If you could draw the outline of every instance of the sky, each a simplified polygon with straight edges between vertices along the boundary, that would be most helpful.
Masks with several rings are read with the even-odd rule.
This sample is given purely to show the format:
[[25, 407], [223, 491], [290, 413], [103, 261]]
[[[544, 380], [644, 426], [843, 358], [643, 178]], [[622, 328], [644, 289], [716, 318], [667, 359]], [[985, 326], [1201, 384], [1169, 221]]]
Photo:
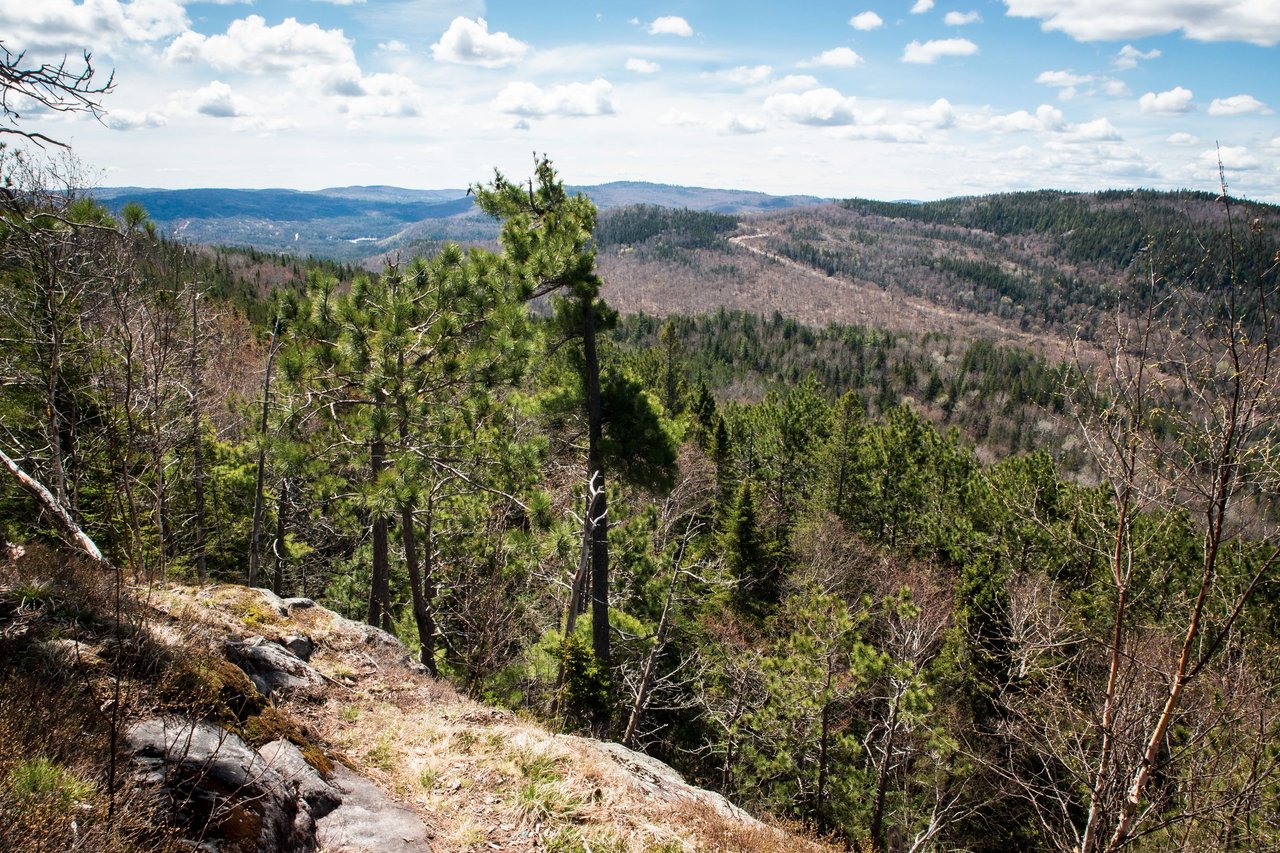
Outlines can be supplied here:
[[1216, 191], [1220, 155], [1232, 194], [1280, 204], [1280, 0], [802, 0], [798, 2], [571, 0], [0, 0], [0, 39], [9, 51], [26, 50], [28, 62], [92, 51], [95, 65], [116, 75], [103, 120], [22, 109], [21, 127], [67, 141], [102, 186], [296, 188], [382, 184], [423, 189], [462, 187], [491, 178], [496, 168], [513, 178], [530, 174], [535, 152], [549, 155], [568, 184], [630, 180], [835, 197], [921, 200], [1027, 189], [1187, 188]]

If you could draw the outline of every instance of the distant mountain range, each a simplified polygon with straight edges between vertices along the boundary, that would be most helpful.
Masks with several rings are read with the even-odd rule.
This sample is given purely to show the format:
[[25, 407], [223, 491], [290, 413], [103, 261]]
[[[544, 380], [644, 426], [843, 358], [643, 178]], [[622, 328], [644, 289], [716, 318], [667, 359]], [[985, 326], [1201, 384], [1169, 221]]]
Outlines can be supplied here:
[[[248, 246], [269, 251], [352, 260], [443, 240], [484, 241], [496, 236], [496, 225], [480, 212], [464, 189], [417, 190], [387, 186], [351, 186], [309, 191], [282, 189], [231, 189], [211, 188], [172, 190], [135, 187], [98, 188], [93, 193], [98, 200], [117, 211], [130, 201], [140, 203], [163, 231], [199, 243]], [[757, 213], [820, 204], [826, 200], [810, 196], [775, 196], [756, 192], [636, 182], [616, 182], [599, 185], [569, 187], [570, 191], [587, 194], [602, 210], [639, 204], [727, 213]]]

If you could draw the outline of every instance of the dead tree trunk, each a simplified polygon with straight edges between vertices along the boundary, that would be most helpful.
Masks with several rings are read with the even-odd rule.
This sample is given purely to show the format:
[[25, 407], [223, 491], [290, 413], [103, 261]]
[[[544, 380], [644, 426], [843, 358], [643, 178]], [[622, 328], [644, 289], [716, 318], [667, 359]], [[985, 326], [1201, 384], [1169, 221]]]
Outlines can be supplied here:
[[110, 565], [94, 541], [80, 528], [64, 505], [42, 484], [24, 472], [12, 458], [0, 450], [0, 460], [24, 489], [35, 498], [48, 513], [60, 533], [66, 541], [83, 551], [96, 562], [106, 565]]

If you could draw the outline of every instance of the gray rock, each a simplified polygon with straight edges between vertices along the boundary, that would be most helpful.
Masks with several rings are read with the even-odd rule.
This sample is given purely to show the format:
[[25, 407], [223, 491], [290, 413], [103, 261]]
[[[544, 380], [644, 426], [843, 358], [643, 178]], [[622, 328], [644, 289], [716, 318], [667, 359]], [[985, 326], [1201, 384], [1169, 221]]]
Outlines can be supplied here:
[[160, 805], [186, 837], [201, 843], [215, 842], [217, 850], [262, 853], [293, 851], [308, 853], [316, 849], [315, 822], [308, 806], [284, 777], [235, 735], [213, 725], [177, 717], [161, 717], [134, 723], [123, 734], [140, 784], [156, 797]]
[[255, 636], [242, 641], [226, 641], [227, 658], [241, 668], [260, 691], [269, 698], [277, 693], [291, 693], [306, 696], [318, 695], [323, 690], [324, 680], [318, 672], [281, 645], [268, 641], [261, 637]]
[[358, 635], [364, 644], [383, 649], [408, 657], [408, 653], [403, 643], [392, 634], [375, 626], [347, 619], [334, 613], [333, 620], [334, 631], [345, 634]]
[[317, 836], [323, 849], [341, 851], [345, 853], [420, 853], [431, 850], [425, 827], [416, 813], [388, 797], [370, 781], [354, 773], [340, 764], [336, 764], [332, 782], [340, 791], [343, 799], [342, 804], [317, 822]]
[[267, 765], [281, 775], [284, 779], [308, 805], [313, 816], [318, 819], [328, 814], [342, 802], [342, 796], [338, 789], [325, 780], [318, 770], [308, 763], [297, 746], [287, 740], [279, 739], [262, 747], [257, 751]]
[[689, 785], [678, 771], [661, 761], [613, 742], [586, 741], [607, 755], [624, 768], [635, 782], [659, 799], [666, 801], [691, 800], [705, 804], [722, 815], [752, 826], [761, 826], [758, 821], [742, 809], [734, 805], [719, 793]]
[[309, 662], [314, 650], [314, 643], [309, 637], [297, 635], [292, 635], [282, 638], [282, 645], [298, 658], [305, 662]]
[[261, 596], [264, 604], [274, 609], [279, 616], [286, 617], [289, 615], [289, 609], [286, 600], [277, 595], [270, 589], [262, 587], [255, 587], [250, 590]]
[[315, 603], [312, 599], [303, 597], [284, 598], [281, 603], [286, 613], [296, 609], [308, 609], [316, 607]]

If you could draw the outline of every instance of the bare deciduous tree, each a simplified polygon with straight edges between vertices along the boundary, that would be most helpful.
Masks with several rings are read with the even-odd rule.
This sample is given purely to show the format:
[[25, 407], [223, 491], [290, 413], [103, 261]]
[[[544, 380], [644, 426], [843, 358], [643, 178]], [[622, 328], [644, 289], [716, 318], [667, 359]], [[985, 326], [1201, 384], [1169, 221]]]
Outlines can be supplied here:
[[114, 75], [110, 74], [105, 83], [101, 82], [90, 53], [86, 50], [78, 64], [65, 55], [59, 62], [28, 63], [26, 51], [14, 52], [0, 40], [0, 132], [24, 137], [40, 144], [49, 143], [63, 148], [65, 144], [38, 132], [21, 129], [17, 124], [25, 115], [34, 112], [86, 112], [100, 119], [105, 113], [100, 100], [114, 88]]

